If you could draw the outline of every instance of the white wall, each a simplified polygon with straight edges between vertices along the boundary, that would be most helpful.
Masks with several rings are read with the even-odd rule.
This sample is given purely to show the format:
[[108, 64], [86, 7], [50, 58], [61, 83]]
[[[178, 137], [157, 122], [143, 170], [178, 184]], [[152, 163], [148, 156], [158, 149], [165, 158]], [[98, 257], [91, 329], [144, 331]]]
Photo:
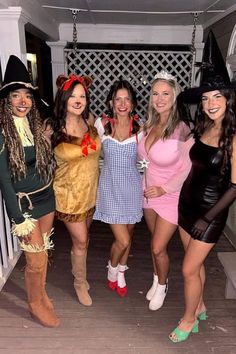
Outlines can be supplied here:
[[[129, 44], [146, 44], [151, 45], [155, 44], [158, 45], [162, 44], [167, 45], [190, 45], [192, 40], [192, 26], [144, 26], [104, 25], [106, 24], [90, 25], [81, 23], [77, 24], [78, 40], [79, 43], [95, 43], [106, 44], [110, 43]], [[51, 47], [52, 59], [52, 65], [54, 89], [54, 95], [56, 91], [55, 82], [58, 75], [65, 72], [64, 53], [64, 49], [67, 43], [68, 42], [72, 42], [73, 38], [73, 24], [60, 24], [59, 29], [60, 41], [56, 42], [46, 42]], [[201, 61], [203, 44], [202, 46], [203, 31], [202, 26], [197, 26], [195, 44], [196, 42], [196, 59]]]

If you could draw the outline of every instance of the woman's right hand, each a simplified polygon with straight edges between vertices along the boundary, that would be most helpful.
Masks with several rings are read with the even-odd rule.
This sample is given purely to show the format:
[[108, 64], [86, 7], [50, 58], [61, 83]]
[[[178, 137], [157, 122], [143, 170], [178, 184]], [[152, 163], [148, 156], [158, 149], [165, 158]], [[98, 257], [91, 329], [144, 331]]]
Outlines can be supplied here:
[[49, 143], [50, 145], [51, 143], [51, 137], [53, 133], [53, 129], [49, 121], [50, 120], [45, 120], [43, 126], [44, 126], [44, 130], [43, 132], [44, 136]]
[[32, 238], [32, 234], [30, 232], [28, 235], [20, 236], [18, 236], [18, 238], [20, 241], [20, 242], [25, 244], [28, 245], [30, 244]]
[[144, 194], [145, 198], [149, 199], [150, 198], [160, 197], [161, 196], [166, 193], [163, 189], [162, 187], [153, 186], [149, 186], [151, 187], [147, 187], [144, 191]]

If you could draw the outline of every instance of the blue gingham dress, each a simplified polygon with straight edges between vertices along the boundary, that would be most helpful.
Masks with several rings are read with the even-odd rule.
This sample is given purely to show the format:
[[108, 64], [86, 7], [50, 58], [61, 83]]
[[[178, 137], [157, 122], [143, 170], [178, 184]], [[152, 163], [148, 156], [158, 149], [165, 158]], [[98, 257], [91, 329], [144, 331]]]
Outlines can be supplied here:
[[101, 172], [99, 180], [99, 184], [97, 194], [96, 209], [93, 218], [110, 224], [135, 224], [136, 222], [140, 222], [143, 214], [142, 207], [143, 195], [141, 177], [137, 167], [137, 140], [141, 139], [142, 133], [131, 137], [122, 142], [120, 142], [110, 136], [104, 135], [104, 130], [100, 117], [95, 121], [95, 125], [101, 138], [104, 158]]

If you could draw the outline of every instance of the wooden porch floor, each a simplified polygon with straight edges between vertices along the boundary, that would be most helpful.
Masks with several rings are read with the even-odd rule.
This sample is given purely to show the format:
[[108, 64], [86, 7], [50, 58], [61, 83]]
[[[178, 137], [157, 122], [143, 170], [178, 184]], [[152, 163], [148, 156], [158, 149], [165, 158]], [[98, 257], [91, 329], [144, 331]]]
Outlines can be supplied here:
[[205, 299], [209, 314], [208, 321], [201, 321], [199, 334], [191, 335], [187, 342], [175, 344], [169, 341], [168, 335], [175, 326], [183, 312], [183, 283], [181, 273], [181, 265], [183, 252], [177, 233], [170, 245], [171, 268], [169, 279], [169, 291], [163, 308], [158, 311], [153, 312], [149, 310], [145, 295], [152, 279], [152, 270], [149, 246], [149, 236], [144, 222], [137, 225], [127, 273], [127, 279], [129, 287], [129, 295], [124, 298], [119, 298], [117, 294], [110, 291], [106, 288], [106, 265], [112, 240], [111, 233], [108, 226], [98, 222], [94, 222], [91, 229], [91, 235], [88, 259], [88, 278], [91, 288], [90, 293], [93, 299], [93, 306], [87, 309], [78, 303], [72, 285], [72, 276], [70, 272], [70, 240], [62, 223], [56, 223], [54, 240], [56, 247], [53, 253], [49, 270], [47, 287], [49, 295], [53, 298], [57, 312], [61, 319], [61, 326], [56, 329], [46, 329], [32, 320], [27, 310], [26, 297], [24, 290], [24, 257], [22, 256], [17, 265], [0, 294], [0, 354], [123, 354], [174, 354], [178, 353], [193, 354], [236, 354], [236, 300], [224, 300], [225, 276], [216, 254], [217, 251], [232, 251], [232, 247], [223, 236], [218, 244], [209, 256], [206, 263], [207, 272], [206, 295]]

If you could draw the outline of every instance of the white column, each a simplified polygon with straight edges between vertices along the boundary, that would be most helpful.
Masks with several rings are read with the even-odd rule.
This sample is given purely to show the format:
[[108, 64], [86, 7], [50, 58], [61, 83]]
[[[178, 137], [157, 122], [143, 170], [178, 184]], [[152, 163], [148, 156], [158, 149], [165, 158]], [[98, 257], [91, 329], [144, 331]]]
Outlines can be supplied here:
[[51, 60], [52, 68], [53, 90], [54, 96], [55, 96], [57, 89], [56, 85], [56, 81], [57, 77], [61, 74], [65, 74], [65, 59], [64, 50], [67, 43], [66, 41], [60, 41], [56, 42], [47, 42], [51, 49], [51, 54], [52, 62]]
[[226, 61], [226, 65], [229, 72], [230, 78], [234, 80], [236, 79], [236, 24], [233, 29], [229, 43], [227, 55]]
[[[231, 79], [236, 80], [236, 54], [233, 54], [229, 55], [226, 59], [227, 67], [228, 65], [231, 71]], [[236, 52], [236, 47], [235, 50]]]
[[1, 35], [0, 46], [0, 54], [2, 71], [4, 74], [5, 69], [9, 56], [13, 54], [17, 56], [26, 64], [26, 52], [25, 29], [25, 24], [30, 21], [30, 16], [24, 11], [23, 11], [21, 7], [10, 7], [7, 9], [0, 10], [0, 31]]

